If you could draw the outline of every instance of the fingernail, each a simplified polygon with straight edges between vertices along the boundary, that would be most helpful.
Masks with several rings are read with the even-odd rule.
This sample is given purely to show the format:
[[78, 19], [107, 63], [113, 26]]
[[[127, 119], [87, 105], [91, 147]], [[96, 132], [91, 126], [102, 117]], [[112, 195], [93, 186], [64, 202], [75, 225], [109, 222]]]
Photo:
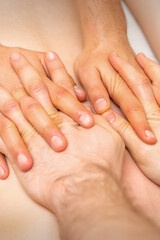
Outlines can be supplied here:
[[116, 117], [115, 113], [111, 112], [113, 113], [108, 113], [104, 116], [109, 123], [112, 123], [116, 118]]
[[107, 101], [103, 98], [99, 98], [95, 103], [95, 107], [96, 109], [95, 110], [99, 112], [103, 112], [107, 110], [108, 106]]
[[155, 135], [149, 130], [145, 130], [145, 134], [147, 138], [154, 139], [155, 139]]
[[28, 165], [28, 158], [23, 154], [19, 154], [18, 157], [18, 159], [17, 159], [20, 166], [23, 167], [27, 165]]
[[5, 171], [3, 167], [1, 165], [0, 168], [0, 178], [4, 176], [5, 175]]
[[93, 121], [90, 115], [86, 112], [81, 112], [80, 115], [79, 120], [83, 125], [87, 127], [90, 126]]
[[111, 53], [115, 56], [120, 56], [114, 51]]
[[53, 136], [51, 139], [51, 141], [55, 149], [56, 148], [57, 149], [63, 146], [64, 144], [64, 142], [62, 138], [58, 136]]
[[73, 87], [75, 91], [78, 95], [81, 94], [85, 94], [84, 91], [77, 86], [76, 85]]
[[55, 60], [55, 54], [52, 52], [48, 52], [46, 56], [47, 60], [52, 61], [54, 58]]
[[14, 61], [18, 60], [20, 58], [20, 54], [18, 53], [14, 53], [11, 55], [11, 59]]

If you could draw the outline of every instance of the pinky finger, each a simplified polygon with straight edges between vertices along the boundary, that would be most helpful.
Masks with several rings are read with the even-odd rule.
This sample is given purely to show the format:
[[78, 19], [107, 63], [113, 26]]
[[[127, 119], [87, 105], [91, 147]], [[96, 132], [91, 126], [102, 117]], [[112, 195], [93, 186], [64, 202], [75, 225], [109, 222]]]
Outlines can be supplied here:
[[9, 169], [7, 163], [7, 162], [4, 155], [1, 153], [0, 154], [0, 178], [1, 180], [5, 180], [9, 175]]

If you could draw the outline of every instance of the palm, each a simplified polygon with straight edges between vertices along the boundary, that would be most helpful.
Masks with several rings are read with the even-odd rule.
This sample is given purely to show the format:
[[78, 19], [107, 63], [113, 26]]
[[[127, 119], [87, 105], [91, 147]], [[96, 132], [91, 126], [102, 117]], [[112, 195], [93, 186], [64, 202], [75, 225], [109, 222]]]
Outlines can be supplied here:
[[68, 147], [64, 152], [58, 153], [54, 152], [45, 141], [41, 136], [36, 133], [29, 137], [25, 137], [26, 142], [34, 161], [34, 165], [30, 171], [25, 173], [20, 171], [16, 166], [13, 166], [16, 173], [22, 185], [30, 196], [36, 201], [43, 205], [47, 206], [46, 199], [46, 195], [49, 196], [52, 188], [54, 184], [57, 180], [73, 174], [79, 169], [89, 163], [94, 163], [103, 166], [113, 172], [114, 175], [119, 178], [121, 174], [121, 170], [122, 162], [123, 158], [124, 148], [123, 142], [117, 133], [111, 129], [111, 128], [102, 117], [96, 115], [96, 122], [95, 126], [90, 129], [85, 129], [79, 126], [68, 117], [60, 112], [59, 115], [63, 120], [61, 124], [61, 128], [67, 138], [69, 143]]

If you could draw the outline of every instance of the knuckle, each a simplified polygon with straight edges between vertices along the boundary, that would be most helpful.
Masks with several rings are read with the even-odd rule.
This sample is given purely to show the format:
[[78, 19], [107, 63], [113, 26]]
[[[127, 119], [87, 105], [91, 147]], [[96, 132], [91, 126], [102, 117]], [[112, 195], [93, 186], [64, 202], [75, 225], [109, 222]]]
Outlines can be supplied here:
[[[32, 127], [28, 127], [24, 129], [23, 129], [21, 133], [21, 134], [23, 138], [24, 139], [26, 140], [24, 141], [28, 140], [29, 141], [35, 137], [37, 136], [37, 134], [36, 130]], [[28, 150], [30, 150], [29, 148]]]
[[23, 87], [16, 87], [18, 88], [14, 88], [11, 92], [13, 97], [18, 101], [19, 101], [19, 99], [25, 95], [25, 91]]
[[14, 127], [14, 124], [6, 118], [4, 117], [2, 118], [0, 118], [0, 131], [1, 133], [5, 132], [5, 130], [9, 129]]
[[58, 101], [65, 97], [66, 96], [66, 92], [68, 92], [62, 87], [61, 87], [57, 88], [57, 90], [55, 92], [55, 99]]
[[143, 86], [147, 86], [150, 85], [149, 79], [147, 77], [143, 76], [139, 79], [139, 85]]
[[39, 110], [40, 105], [36, 100], [30, 97], [26, 97], [24, 98], [22, 103], [28, 113], [36, 111], [38, 108]]
[[134, 104], [135, 105], [131, 105], [126, 108], [126, 113], [129, 115], [133, 113], [137, 113], [138, 115], [139, 112], [143, 112], [143, 110], [141, 106]]
[[38, 82], [34, 82], [29, 88], [29, 90], [33, 93], [37, 93], [35, 94], [43, 92], [46, 88], [46, 87], [43, 81], [36, 81]]
[[73, 85], [69, 82], [66, 80], [62, 80], [57, 83], [57, 84], [63, 88], [63, 86], [66, 90], [71, 91], [73, 90]]
[[19, 108], [19, 104], [14, 100], [10, 100], [8, 101], [3, 105], [2, 112], [7, 113], [18, 109]]
[[57, 127], [61, 128], [62, 122], [62, 120], [60, 116], [57, 112], [51, 111], [48, 113], [50, 117], [54, 122]]
[[122, 137], [123, 137], [129, 127], [129, 123], [125, 121], [121, 121], [119, 125], [119, 130], [121, 133]]

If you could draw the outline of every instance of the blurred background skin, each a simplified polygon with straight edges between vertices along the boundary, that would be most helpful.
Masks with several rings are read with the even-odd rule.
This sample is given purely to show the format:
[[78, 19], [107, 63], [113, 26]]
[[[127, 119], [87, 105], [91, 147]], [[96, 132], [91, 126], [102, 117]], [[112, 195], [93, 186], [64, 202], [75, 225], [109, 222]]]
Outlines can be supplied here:
[[160, 38], [159, 23], [159, 19], [160, 1], [158, 0], [152, 0], [154, 1], [148, 0], [149, 1], [143, 0], [136, 1], [130, 0], [124, 0], [124, 1], [128, 6], [134, 15], [137, 20], [144, 31], [147, 38], [149, 42], [159, 61], [160, 61], [160, 44], [159, 46]]
[[[82, 47], [82, 41], [79, 21], [77, 13], [72, 0], [45, 0], [25, 0], [21, 1], [17, 0], [0, 0], [0, 27], [1, 31], [0, 38], [0, 43], [7, 46], [17, 46], [29, 49], [44, 51], [54, 50], [60, 55], [67, 69], [76, 81], [73, 69], [73, 64], [76, 57], [79, 53]], [[0, 190], [1, 194], [0, 203], [0, 238], [4, 240], [17, 239], [17, 240], [40, 239], [50, 240], [51, 239], [58, 239], [58, 232], [55, 218], [46, 210], [42, 208], [35, 203], [25, 194], [11, 168], [10, 176], [6, 181], [0, 181]], [[160, 211], [160, 206], [154, 203], [155, 199], [159, 202], [160, 194], [159, 188], [144, 177], [135, 164], [128, 153], [126, 152], [123, 183], [129, 193], [135, 201], [136, 206], [146, 213], [148, 209], [148, 213], [156, 222], [160, 222], [160, 217], [156, 215]], [[137, 19], [143, 18], [142, 26], [146, 25], [147, 36], [154, 50], [157, 51], [157, 56], [160, 60], [158, 38], [160, 41], [160, 33], [158, 33], [153, 22], [157, 20], [156, 15], [159, 9], [156, 4], [160, 4], [159, 0], [150, 1], [142, 0], [137, 1], [127, 0], [127, 4], [133, 9], [134, 13], [138, 13], [138, 9], [144, 9], [144, 17], [140, 13], [136, 15]], [[128, 33], [131, 44], [135, 52], [143, 51], [148, 57], [155, 58], [147, 42], [134, 19], [130, 15], [129, 11], [125, 8], [129, 28]], [[149, 15], [152, 16], [152, 24], [150, 21], [146, 24]], [[113, 103], [112, 108], [116, 109]], [[150, 29], [154, 32], [150, 34]], [[156, 198], [152, 199], [153, 194]], [[155, 1], [155, 10], [153, 6]], [[149, 13], [146, 11], [154, 11]]]

